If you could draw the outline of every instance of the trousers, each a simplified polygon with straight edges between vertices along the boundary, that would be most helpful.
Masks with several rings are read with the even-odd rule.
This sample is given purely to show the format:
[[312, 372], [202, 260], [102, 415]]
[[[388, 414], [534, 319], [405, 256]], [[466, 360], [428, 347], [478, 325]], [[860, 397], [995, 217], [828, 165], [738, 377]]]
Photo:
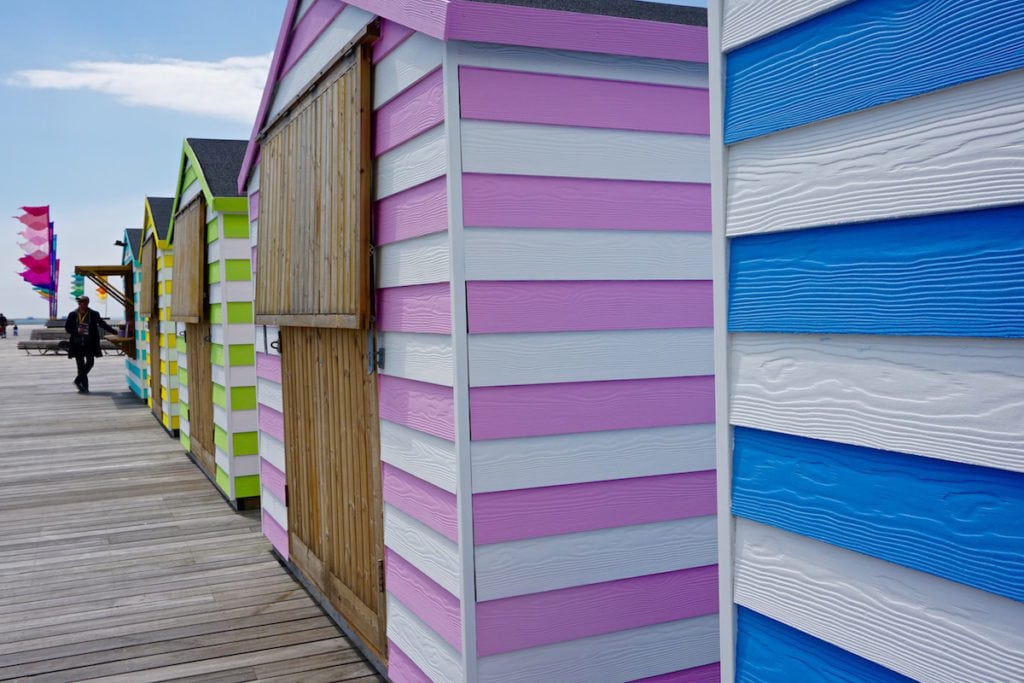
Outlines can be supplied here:
[[78, 373], [75, 379], [83, 385], [85, 389], [88, 389], [88, 373], [90, 372], [94, 365], [95, 360], [93, 356], [86, 354], [85, 357], [81, 356], [77, 356], [75, 359]]

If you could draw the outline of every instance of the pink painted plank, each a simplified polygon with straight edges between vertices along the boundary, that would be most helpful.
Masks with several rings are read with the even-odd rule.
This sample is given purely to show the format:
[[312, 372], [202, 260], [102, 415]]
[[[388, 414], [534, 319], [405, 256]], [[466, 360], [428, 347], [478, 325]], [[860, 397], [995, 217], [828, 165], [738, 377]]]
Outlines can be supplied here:
[[456, 496], [387, 463], [382, 463], [383, 496], [385, 501], [428, 526], [458, 544], [458, 526], [456, 506]]
[[524, 281], [467, 281], [467, 299], [470, 333], [537, 332], [712, 327], [713, 321], [712, 286], [710, 281]]
[[444, 32], [448, 0], [349, 0], [349, 3], [374, 14], [380, 15], [436, 38], [444, 38]]
[[636, 680], [630, 683], [718, 683], [720, 680], [720, 664], [716, 662], [711, 664]]
[[554, 11], [518, 6], [475, 2], [471, 0], [449, 0], [445, 38], [496, 43], [668, 59], [705, 63], [709, 60], [707, 27], [658, 22], [571, 12]]
[[392, 683], [433, 683], [430, 678], [392, 641], [388, 640], [388, 666], [387, 675]]
[[258, 404], [258, 425], [260, 430], [275, 438], [279, 441], [284, 442], [284, 434], [283, 413], [262, 404]]
[[282, 68], [281, 75], [287, 74], [316, 40], [345, 7], [345, 3], [340, 0], [318, 0], [306, 12], [302, 17], [292, 33], [287, 55]]
[[454, 398], [452, 388], [401, 378], [381, 374], [378, 378], [380, 418], [449, 440], [454, 442]]
[[711, 230], [711, 185], [641, 181], [474, 174], [462, 175], [464, 222], [467, 227], [495, 227], [707, 232]]
[[431, 284], [378, 289], [378, 328], [382, 331], [394, 331], [451, 334], [451, 305], [448, 282]]
[[442, 70], [438, 68], [391, 100], [375, 112], [373, 155], [380, 155], [442, 123], [444, 118], [443, 82]]
[[257, 259], [258, 247], [254, 245], [251, 249], [251, 269], [254, 276], [257, 271]]
[[486, 656], [597, 635], [716, 613], [718, 605], [717, 586], [717, 565], [702, 567], [525, 595], [478, 603], [477, 616], [478, 655]]
[[714, 376], [699, 376], [650, 379], [514, 386], [478, 387], [470, 389], [471, 431], [472, 440], [481, 440], [678, 425], [714, 423]]
[[381, 22], [380, 36], [373, 45], [372, 50], [372, 63], [376, 64], [382, 59], [389, 54], [409, 37], [414, 34], [413, 30], [399, 23], [385, 19]]
[[473, 67], [459, 67], [461, 116], [470, 119], [575, 126], [580, 127], [707, 135], [710, 131], [709, 99], [708, 90], [674, 86]]
[[381, 245], [434, 233], [447, 231], [448, 225], [448, 214], [446, 177], [443, 176], [390, 196], [376, 203], [374, 207], [375, 216], [376, 244]]
[[280, 470], [268, 461], [261, 458], [260, 463], [260, 483], [275, 496], [283, 504], [286, 499], [286, 478], [285, 473]]
[[265, 537], [270, 541], [272, 545], [286, 561], [289, 557], [289, 550], [288, 533], [266, 510], [262, 510], [262, 530]]
[[431, 579], [390, 548], [385, 548], [385, 584], [389, 592], [447, 642], [457, 651], [461, 652], [461, 625], [460, 600]]
[[278, 383], [279, 385], [282, 381], [281, 356], [260, 352], [256, 352], [256, 371], [257, 377]]
[[606, 481], [479, 494], [473, 496], [474, 541], [479, 545], [592, 530], [711, 515], [716, 514], [716, 479], [714, 471], [697, 472]]
[[250, 222], [258, 219], [259, 213], [259, 204], [260, 194], [258, 190], [249, 195], [248, 208]]

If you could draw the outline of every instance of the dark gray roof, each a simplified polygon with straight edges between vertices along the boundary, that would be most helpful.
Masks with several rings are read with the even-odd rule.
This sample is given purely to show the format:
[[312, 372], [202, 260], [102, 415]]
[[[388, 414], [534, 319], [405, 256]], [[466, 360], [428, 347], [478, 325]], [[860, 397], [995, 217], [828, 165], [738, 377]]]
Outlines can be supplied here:
[[233, 197], [240, 196], [238, 189], [238, 178], [248, 141], [244, 140], [231, 140], [187, 138], [187, 142], [193, 151], [213, 197]]
[[543, 9], [620, 17], [669, 23], [673, 23], [703, 26], [707, 26], [707, 10], [703, 8], [687, 7], [637, 0], [471, 0], [482, 3], [512, 5]]
[[148, 197], [147, 200], [149, 204], [154, 222], [158, 239], [162, 240], [166, 240], [168, 235], [174, 198], [162, 197]]
[[126, 243], [130, 253], [135, 260], [137, 260], [141, 253], [141, 243], [143, 230], [136, 228], [129, 228], [125, 230]]

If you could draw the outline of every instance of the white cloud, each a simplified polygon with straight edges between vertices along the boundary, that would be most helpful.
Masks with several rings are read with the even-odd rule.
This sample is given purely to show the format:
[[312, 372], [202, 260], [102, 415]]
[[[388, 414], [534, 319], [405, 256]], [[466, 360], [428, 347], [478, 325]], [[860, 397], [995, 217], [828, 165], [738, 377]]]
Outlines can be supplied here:
[[228, 58], [218, 62], [208, 62], [167, 59], [145, 63], [115, 62], [74, 62], [65, 70], [27, 70], [16, 72], [7, 84], [28, 88], [65, 90], [88, 89], [111, 95], [124, 104], [135, 106], [150, 106], [250, 123], [255, 119], [271, 60], [271, 54], [261, 56]]

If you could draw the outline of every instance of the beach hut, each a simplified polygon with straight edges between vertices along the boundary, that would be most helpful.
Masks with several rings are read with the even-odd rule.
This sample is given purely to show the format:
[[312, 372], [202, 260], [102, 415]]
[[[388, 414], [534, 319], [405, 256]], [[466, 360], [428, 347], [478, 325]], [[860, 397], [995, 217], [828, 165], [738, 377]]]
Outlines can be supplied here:
[[716, 326], [721, 357], [718, 390], [723, 566], [723, 680], [999, 681], [1020, 679], [1024, 665], [1024, 218], [1024, 4], [1010, 1], [883, 0], [801, 3], [776, 1], [718, 3], [710, 23], [716, 154], [716, 281], [721, 297]]
[[257, 450], [252, 274], [246, 198], [237, 191], [237, 178], [246, 146], [246, 141], [187, 138], [184, 143], [177, 181], [169, 240], [176, 253], [170, 316], [175, 323], [181, 405], [180, 438], [184, 447], [235, 508], [259, 505], [259, 468]]
[[173, 255], [168, 239], [173, 198], [146, 197], [145, 204], [140, 262], [141, 280], [140, 284], [138, 314], [145, 321], [143, 350], [147, 364], [149, 405], [158, 422], [172, 435], [176, 435], [179, 425], [177, 355], [174, 324], [170, 319], [171, 284], [173, 265]]
[[143, 401], [148, 401], [148, 383], [146, 323], [139, 310], [140, 304], [139, 300], [142, 278], [141, 258], [143, 229], [139, 228], [127, 228], [122, 239], [122, 264], [132, 268], [131, 280], [133, 284], [131, 295], [133, 305], [130, 320], [126, 313], [125, 328], [125, 335], [134, 340], [134, 344], [126, 348], [126, 381], [131, 391]]
[[238, 187], [249, 196], [256, 272], [255, 302], [263, 528], [282, 558], [393, 681], [632, 680], [658, 676], [718, 680], [712, 308], [706, 16], [703, 10], [643, 2], [319, 0], [289, 3]]

